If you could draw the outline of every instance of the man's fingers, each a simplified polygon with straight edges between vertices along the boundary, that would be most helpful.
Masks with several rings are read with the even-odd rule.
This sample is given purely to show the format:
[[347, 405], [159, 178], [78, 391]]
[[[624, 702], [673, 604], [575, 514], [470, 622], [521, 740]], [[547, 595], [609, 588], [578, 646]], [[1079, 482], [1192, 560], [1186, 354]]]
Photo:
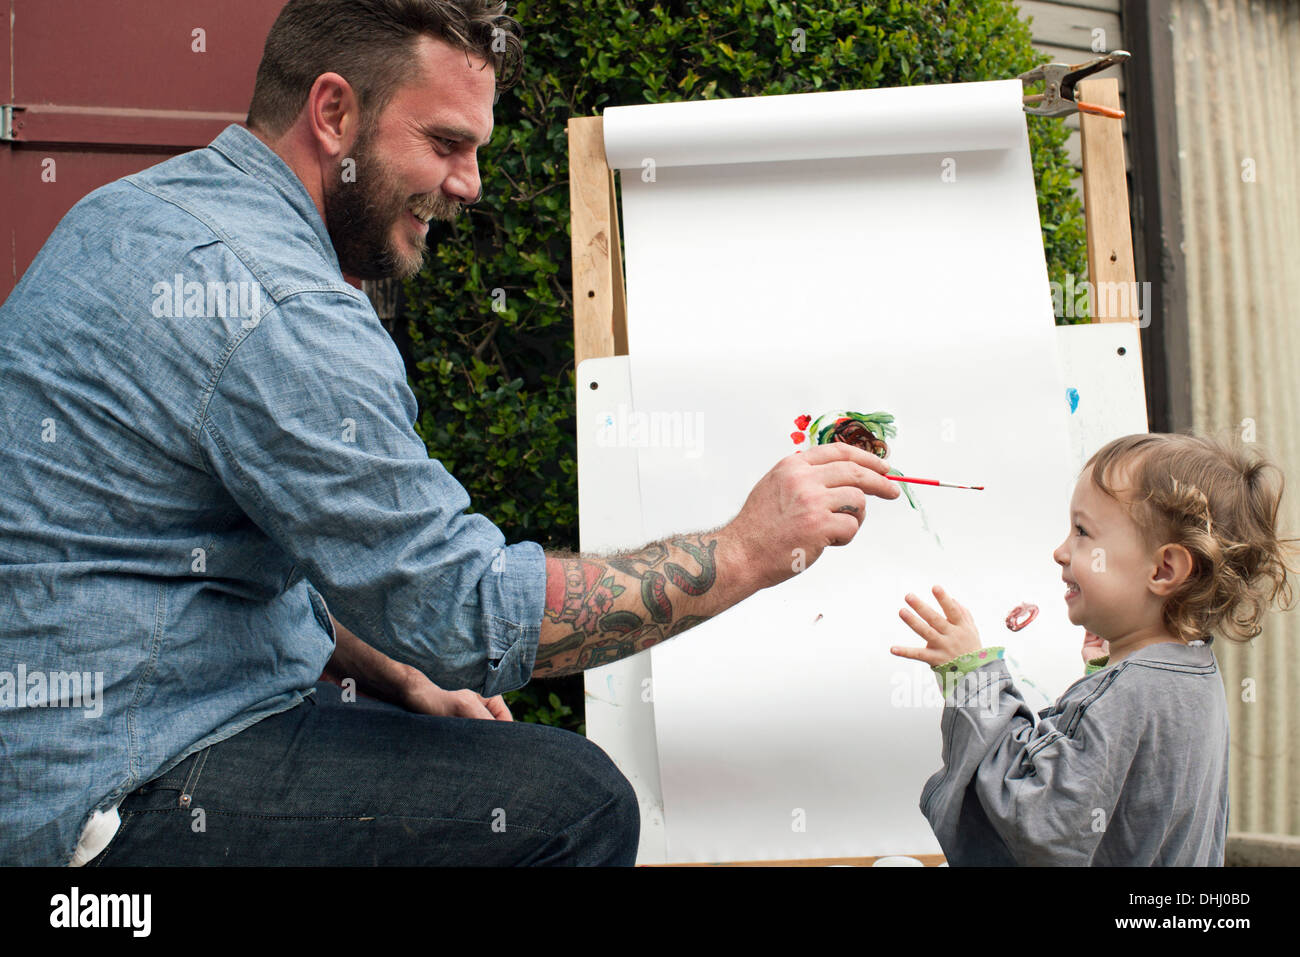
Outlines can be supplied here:
[[473, 701], [462, 701], [459, 705], [459, 716], [474, 719], [492, 719], [493, 715], [488, 710], [481, 702]]
[[[864, 493], [887, 499], [897, 498], [901, 493], [896, 483], [885, 478], [878, 472], [852, 461], [834, 461], [815, 467], [816, 478], [829, 488], [850, 487], [858, 488]], [[870, 456], [878, 462], [876, 457]]]
[[842, 488], [831, 490], [829, 507], [832, 512], [839, 514], [846, 514], [855, 518], [860, 528], [866, 510], [867, 496], [857, 489]]
[[860, 530], [862, 523], [862, 517], [844, 513], [834, 513], [824, 527], [827, 545], [831, 547], [838, 547], [846, 545], [853, 540]]
[[817, 465], [835, 461], [851, 461], [880, 472], [886, 471], [888, 467], [879, 456], [846, 443], [832, 442], [824, 445], [816, 445], [802, 453], [804, 460], [810, 464]]
[[839, 441], [827, 444], [814, 446], [802, 454], [804, 461], [812, 465], [821, 465], [833, 462], [852, 462], [882, 474], [886, 473], [890, 467], [878, 455]]
[[499, 720], [512, 721], [513, 717], [509, 708], [502, 696], [495, 696], [491, 698], [481, 699], [484, 705], [494, 719]]
[[453, 703], [451, 716], [476, 719], [490, 719], [492, 716], [484, 705], [484, 699], [476, 693], [468, 689], [451, 692], [449, 696]]

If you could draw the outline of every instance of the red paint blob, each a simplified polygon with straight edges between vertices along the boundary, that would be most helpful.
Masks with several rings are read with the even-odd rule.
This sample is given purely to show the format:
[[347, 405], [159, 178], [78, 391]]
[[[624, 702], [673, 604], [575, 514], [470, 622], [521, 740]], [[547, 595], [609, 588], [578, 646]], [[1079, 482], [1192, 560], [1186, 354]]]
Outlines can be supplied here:
[[1039, 610], [1036, 605], [1029, 603], [1024, 603], [1017, 606], [1008, 613], [1005, 623], [1007, 628], [1013, 632], [1017, 632], [1032, 622], [1037, 616]]

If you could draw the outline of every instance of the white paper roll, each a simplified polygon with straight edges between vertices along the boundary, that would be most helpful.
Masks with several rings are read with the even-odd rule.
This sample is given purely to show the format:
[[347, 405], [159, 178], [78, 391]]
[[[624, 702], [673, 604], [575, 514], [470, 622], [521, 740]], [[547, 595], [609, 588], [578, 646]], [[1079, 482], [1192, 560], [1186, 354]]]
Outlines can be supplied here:
[[611, 169], [642, 168], [646, 159], [665, 167], [1001, 149], [1017, 146], [1026, 134], [1021, 108], [1022, 85], [1018, 79], [986, 82], [696, 101], [609, 108], [603, 113], [606, 156]]
[[1045, 609], [1060, 585], [1052, 558], [1072, 488], [1055, 332], [1020, 83], [996, 82], [614, 108], [605, 111], [606, 149], [622, 180], [632, 406], [643, 421], [639, 459], [640, 533], [652, 539], [720, 525], [734, 517], [755, 482], [791, 449], [795, 416], [845, 408], [897, 416], [892, 464], [915, 475], [975, 475], [986, 492], [912, 488], [917, 503], [871, 501], [859, 537], [789, 580], [652, 649], [653, 699], [668, 861], [775, 860], [935, 853], [940, 849], [917, 804], [923, 785], [940, 766], [941, 699], [932, 675], [888, 650], [916, 639], [897, 615], [904, 593], [941, 583], [997, 629], [1011, 606], [1032, 596], [1046, 611], [1024, 636], [993, 632], [1033, 683], [1020, 688], [1040, 708], [1076, 677], [1077, 648], [1062, 602]]

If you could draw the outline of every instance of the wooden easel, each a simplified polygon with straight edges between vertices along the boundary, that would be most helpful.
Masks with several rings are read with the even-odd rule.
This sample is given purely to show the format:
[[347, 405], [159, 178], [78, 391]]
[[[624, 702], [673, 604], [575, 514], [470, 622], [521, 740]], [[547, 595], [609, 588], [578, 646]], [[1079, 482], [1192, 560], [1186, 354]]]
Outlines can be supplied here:
[[[614, 176], [605, 155], [602, 117], [571, 117], [566, 127], [569, 139], [572, 265], [575, 367], [586, 359], [628, 354], [625, 290]], [[1090, 280], [1096, 290], [1104, 283], [1134, 283], [1135, 273], [1121, 120], [1080, 112], [1083, 186]], [[1120, 103], [1117, 78], [1098, 78], [1079, 83], [1079, 99], [1118, 110]], [[878, 857], [731, 862], [722, 866], [783, 866], [872, 865]], [[1095, 297], [1093, 321], [1137, 321], [1136, 296], [1122, 299], [1125, 309], [1115, 315], [1097, 315], [1096, 310], [1105, 308], [1106, 297]], [[941, 854], [914, 854], [925, 866], [937, 866], [945, 861]], [[1052, 121], [1031, 117], [1030, 122]]]

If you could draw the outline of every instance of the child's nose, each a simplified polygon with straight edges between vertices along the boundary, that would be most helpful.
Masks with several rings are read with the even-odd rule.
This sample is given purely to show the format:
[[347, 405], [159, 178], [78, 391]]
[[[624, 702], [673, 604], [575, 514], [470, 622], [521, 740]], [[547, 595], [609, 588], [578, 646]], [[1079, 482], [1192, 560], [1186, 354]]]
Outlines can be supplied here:
[[1069, 564], [1069, 558], [1064, 541], [1053, 553], [1053, 558], [1056, 563], [1064, 567]]

